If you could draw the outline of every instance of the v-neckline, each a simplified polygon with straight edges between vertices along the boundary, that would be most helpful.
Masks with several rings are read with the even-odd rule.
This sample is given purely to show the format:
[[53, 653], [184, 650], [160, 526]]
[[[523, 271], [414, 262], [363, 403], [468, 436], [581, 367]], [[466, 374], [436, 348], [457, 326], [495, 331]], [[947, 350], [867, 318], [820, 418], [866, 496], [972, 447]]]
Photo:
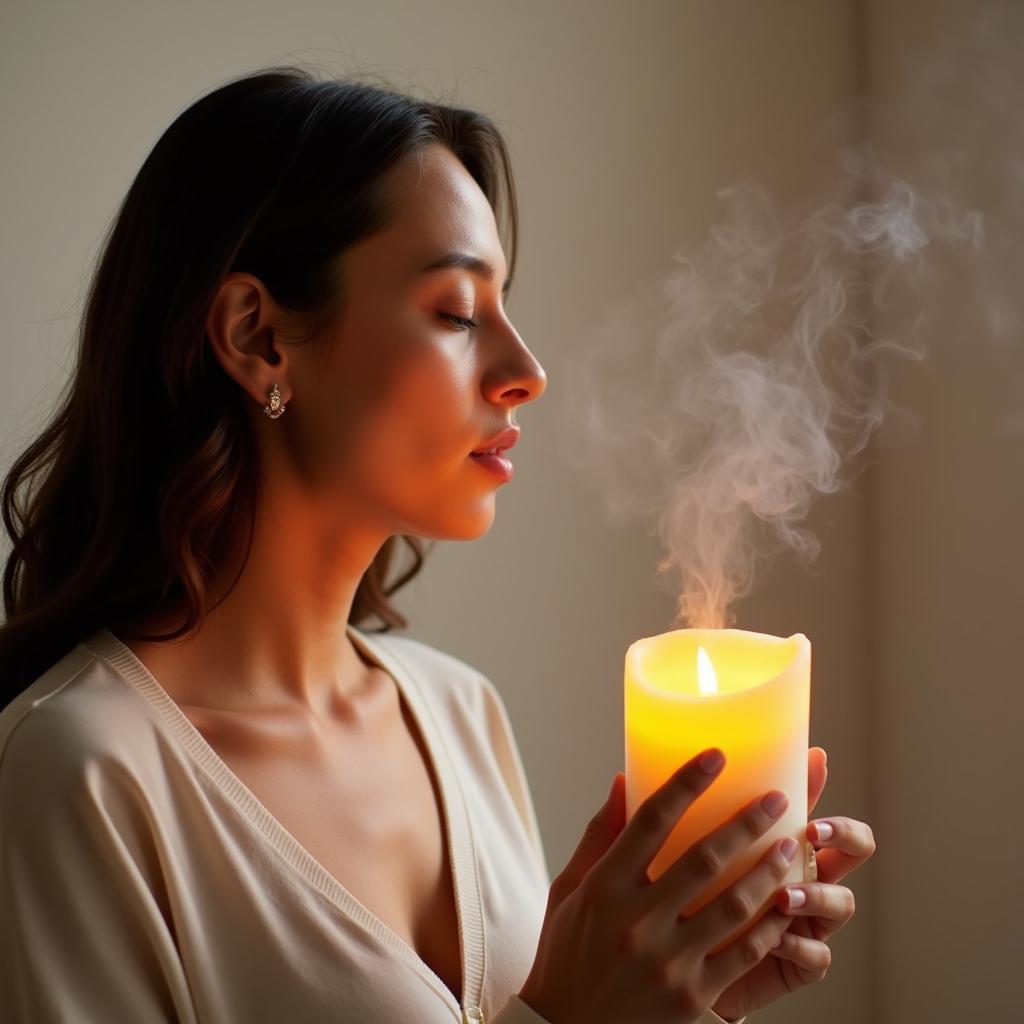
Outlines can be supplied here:
[[100, 628], [84, 645], [111, 663], [156, 710], [195, 761], [212, 777], [232, 802], [238, 806], [292, 868], [342, 910], [380, 938], [436, 988], [460, 1021], [477, 1019], [469, 1013], [478, 1008], [482, 997], [485, 962], [485, 936], [474, 836], [463, 790], [434, 716], [412, 672], [397, 654], [384, 650], [349, 622], [346, 629], [351, 640], [377, 665], [392, 676], [419, 729], [440, 790], [458, 926], [461, 968], [461, 1004], [447, 984], [403, 937], [363, 904], [311, 854], [285, 826], [275, 817], [218, 754], [136, 654], [107, 627]]

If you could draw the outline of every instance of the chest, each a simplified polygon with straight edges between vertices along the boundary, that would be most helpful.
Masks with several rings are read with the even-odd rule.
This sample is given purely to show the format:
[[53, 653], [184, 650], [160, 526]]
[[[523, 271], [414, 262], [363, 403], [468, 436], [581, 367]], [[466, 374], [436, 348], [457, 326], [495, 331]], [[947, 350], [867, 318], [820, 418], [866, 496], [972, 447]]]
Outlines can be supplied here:
[[393, 720], [382, 719], [367, 736], [327, 726], [312, 734], [285, 736], [187, 706], [181, 708], [219, 756], [289, 832], [342, 886], [405, 941], [461, 1001], [461, 964], [458, 927], [441, 793], [423, 737], [404, 699], [396, 691]]

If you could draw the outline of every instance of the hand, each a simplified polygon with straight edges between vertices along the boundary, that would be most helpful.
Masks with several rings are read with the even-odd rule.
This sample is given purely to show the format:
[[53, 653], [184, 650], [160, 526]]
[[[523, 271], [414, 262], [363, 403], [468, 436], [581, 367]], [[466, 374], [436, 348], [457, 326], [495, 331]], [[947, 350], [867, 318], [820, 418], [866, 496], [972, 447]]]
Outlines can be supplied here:
[[[721, 1016], [731, 1021], [770, 1003], [785, 994], [824, 979], [831, 962], [831, 951], [825, 940], [849, 922], [856, 910], [852, 890], [834, 883], [867, 861], [876, 849], [872, 831], [866, 823], [843, 817], [831, 817], [807, 824], [806, 836], [815, 848], [818, 881], [789, 886], [781, 890], [776, 899], [777, 908], [791, 917], [791, 927], [783, 934], [781, 946], [770, 950], [771, 954], [726, 989], [712, 1007]], [[809, 750], [808, 781], [808, 814], [819, 801], [827, 776], [825, 750], [816, 747]], [[802, 906], [791, 906], [786, 893], [792, 890], [804, 891], [806, 898]], [[832, 835], [819, 837], [818, 826], [831, 825]]]
[[625, 824], [624, 775], [617, 772], [604, 807], [594, 816], [568, 864], [552, 882], [536, 958], [519, 996], [552, 1024], [694, 1024], [721, 994], [759, 962], [793, 921], [788, 915], [772, 907], [753, 925], [750, 920], [777, 892], [799, 845], [790, 837], [790, 858], [781, 855], [787, 840], [776, 841], [748, 872], [689, 917], [681, 918], [679, 909], [690, 904], [725, 867], [766, 832], [786, 810], [786, 795], [772, 816], [757, 798], [693, 844], [652, 883], [647, 868], [680, 818], [720, 773], [722, 764], [708, 773], [699, 763], [705, 751], [685, 764], [645, 801]]

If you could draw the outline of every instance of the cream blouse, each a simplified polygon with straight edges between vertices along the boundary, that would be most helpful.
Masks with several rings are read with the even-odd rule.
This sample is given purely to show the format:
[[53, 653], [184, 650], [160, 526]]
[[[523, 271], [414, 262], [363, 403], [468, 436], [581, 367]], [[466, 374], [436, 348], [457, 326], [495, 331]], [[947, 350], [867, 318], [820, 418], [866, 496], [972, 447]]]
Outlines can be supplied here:
[[[462, 969], [462, 1004], [408, 943], [353, 896], [275, 818], [222, 760], [133, 652], [108, 629], [101, 629], [67, 653], [0, 712], [0, 1016], [8, 1024], [389, 1024], [549, 1024], [516, 995], [533, 963], [550, 881], [531, 794], [505, 706], [491, 681], [468, 664], [409, 636], [366, 633], [349, 624], [351, 641], [395, 680], [422, 733], [441, 790], [456, 901]], [[721, 1024], [722, 1018], [709, 1010], [700, 1024]]]

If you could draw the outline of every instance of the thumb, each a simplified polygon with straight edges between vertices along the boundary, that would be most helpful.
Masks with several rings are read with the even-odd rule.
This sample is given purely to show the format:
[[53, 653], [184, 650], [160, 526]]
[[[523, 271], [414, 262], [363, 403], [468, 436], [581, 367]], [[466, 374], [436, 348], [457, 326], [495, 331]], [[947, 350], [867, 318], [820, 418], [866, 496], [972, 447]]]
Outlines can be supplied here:
[[623, 772], [617, 772], [612, 781], [611, 787], [603, 805], [591, 818], [571, 858], [552, 883], [552, 894], [557, 893], [558, 903], [576, 889], [585, 876], [603, 855], [624, 827], [625, 811], [624, 788], [625, 776]]

